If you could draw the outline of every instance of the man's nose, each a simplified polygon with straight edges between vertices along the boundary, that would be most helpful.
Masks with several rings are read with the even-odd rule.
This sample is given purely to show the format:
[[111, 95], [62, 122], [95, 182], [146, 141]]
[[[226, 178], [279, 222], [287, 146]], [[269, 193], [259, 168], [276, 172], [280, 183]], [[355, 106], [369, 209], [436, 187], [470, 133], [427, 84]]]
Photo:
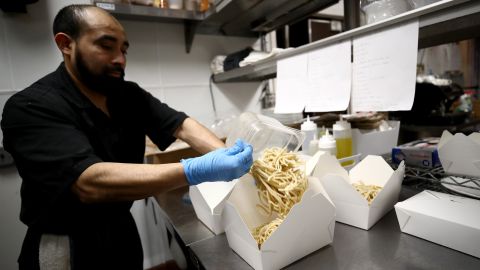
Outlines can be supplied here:
[[120, 51], [115, 56], [112, 62], [116, 65], [121, 65], [123, 69], [126, 65], [126, 57], [124, 53]]

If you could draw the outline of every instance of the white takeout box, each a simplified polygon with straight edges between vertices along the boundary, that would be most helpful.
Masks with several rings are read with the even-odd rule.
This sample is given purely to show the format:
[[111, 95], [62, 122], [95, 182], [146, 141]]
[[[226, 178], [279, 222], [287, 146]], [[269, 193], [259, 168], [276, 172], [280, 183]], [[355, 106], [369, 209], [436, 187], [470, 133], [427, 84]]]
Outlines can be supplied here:
[[400, 125], [400, 121], [387, 121], [391, 129], [383, 131], [373, 130], [361, 130], [356, 128], [352, 129], [352, 133], [353, 147], [354, 153], [362, 155], [361, 159], [368, 155], [380, 155], [391, 152], [393, 147], [397, 146], [398, 142], [398, 138]]
[[221, 217], [224, 205], [226, 200], [233, 189], [238, 179], [228, 182], [205, 182], [198, 185], [189, 186], [189, 195], [196, 214], [198, 219], [215, 234], [220, 234], [224, 232], [224, 228]]
[[[221, 217], [225, 202], [233, 189], [237, 180], [237, 179], [230, 182], [205, 182], [198, 185], [189, 186], [189, 195], [197, 217], [201, 222], [215, 234], [220, 234], [224, 232], [224, 228]], [[312, 157], [298, 154], [305, 162], [305, 169], [306, 175], [311, 175], [319, 159], [324, 152], [319, 151]]]
[[431, 191], [424, 191], [412, 197], [395, 205], [395, 209], [401, 231], [430, 241], [480, 258], [480, 201], [463, 197]]
[[453, 136], [449, 131], [444, 131], [439, 142], [438, 147], [439, 158], [445, 172], [449, 174], [471, 176], [476, 177], [480, 177], [480, 133], [476, 132], [467, 136], [462, 133], [457, 133]]
[[259, 202], [257, 191], [253, 177], [245, 174], [237, 183], [225, 205], [223, 217], [227, 239], [230, 247], [250, 265], [255, 269], [279, 269], [332, 242], [334, 233], [335, 217], [335, 208], [318, 179], [313, 177], [309, 177], [309, 185], [300, 202], [293, 206], [286, 218], [263, 244], [259, 249], [256, 241], [251, 234], [250, 230], [271, 220], [259, 212], [256, 206]]
[[[318, 162], [313, 175], [320, 179], [325, 189], [335, 205], [336, 211], [336, 220], [340, 222], [367, 230], [370, 228], [389, 211], [390, 211], [398, 200], [405, 169], [404, 162], [401, 163], [395, 172], [382, 157], [370, 155], [366, 157], [348, 172], [342, 167], [335, 157], [328, 155], [322, 155]], [[375, 198], [370, 205], [366, 199], [358, 192], [352, 184], [361, 181], [367, 185], [377, 185], [382, 187]]]

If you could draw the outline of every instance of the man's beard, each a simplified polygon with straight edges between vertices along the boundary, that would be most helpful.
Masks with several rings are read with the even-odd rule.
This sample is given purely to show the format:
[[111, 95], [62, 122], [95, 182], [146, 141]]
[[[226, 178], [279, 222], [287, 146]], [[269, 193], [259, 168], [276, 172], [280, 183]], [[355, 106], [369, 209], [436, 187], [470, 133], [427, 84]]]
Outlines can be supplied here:
[[[77, 49], [76, 54], [76, 68], [79, 74], [81, 81], [90, 89], [94, 91], [102, 94], [108, 96], [117, 91], [124, 81], [124, 72], [123, 68], [118, 66], [114, 66], [110, 68], [105, 67], [101, 74], [97, 75], [92, 73], [88, 67], [81, 54]], [[118, 78], [107, 74], [111, 71], [121, 72], [121, 77]]]

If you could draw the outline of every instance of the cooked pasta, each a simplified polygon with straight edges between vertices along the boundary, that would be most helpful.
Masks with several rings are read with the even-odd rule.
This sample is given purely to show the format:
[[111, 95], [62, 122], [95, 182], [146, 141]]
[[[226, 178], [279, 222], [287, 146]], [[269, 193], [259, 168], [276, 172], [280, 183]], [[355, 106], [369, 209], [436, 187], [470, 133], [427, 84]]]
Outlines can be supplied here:
[[377, 195], [378, 193], [382, 188], [381, 186], [373, 185], [367, 185], [361, 182], [357, 182], [352, 184], [361, 195], [367, 200], [369, 205], [371, 204], [371, 203]]
[[280, 148], [270, 148], [264, 150], [263, 154], [260, 159], [254, 161], [250, 171], [256, 182], [260, 204], [256, 206], [265, 214], [269, 216], [274, 215], [278, 216], [273, 221], [259, 227], [254, 230], [253, 235], [260, 246], [279, 225], [283, 220], [293, 206], [300, 201], [304, 192], [307, 188], [308, 182], [303, 169], [299, 166], [303, 164], [296, 154], [292, 153]]
[[259, 248], [266, 240], [278, 227], [283, 221], [284, 220], [280, 218], [276, 218], [272, 221], [267, 223], [260, 226], [259, 226], [253, 230], [252, 234], [254, 238], [257, 241]]

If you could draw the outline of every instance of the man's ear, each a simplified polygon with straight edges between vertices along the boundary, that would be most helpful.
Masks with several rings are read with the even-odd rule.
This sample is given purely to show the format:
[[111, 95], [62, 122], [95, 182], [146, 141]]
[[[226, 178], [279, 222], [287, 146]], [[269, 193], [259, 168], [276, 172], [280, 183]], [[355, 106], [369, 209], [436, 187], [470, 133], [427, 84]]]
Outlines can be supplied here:
[[72, 51], [72, 47], [74, 42], [72, 38], [68, 35], [64, 33], [60, 32], [56, 34], [54, 38], [57, 45], [57, 46], [63, 54], [70, 55]]

